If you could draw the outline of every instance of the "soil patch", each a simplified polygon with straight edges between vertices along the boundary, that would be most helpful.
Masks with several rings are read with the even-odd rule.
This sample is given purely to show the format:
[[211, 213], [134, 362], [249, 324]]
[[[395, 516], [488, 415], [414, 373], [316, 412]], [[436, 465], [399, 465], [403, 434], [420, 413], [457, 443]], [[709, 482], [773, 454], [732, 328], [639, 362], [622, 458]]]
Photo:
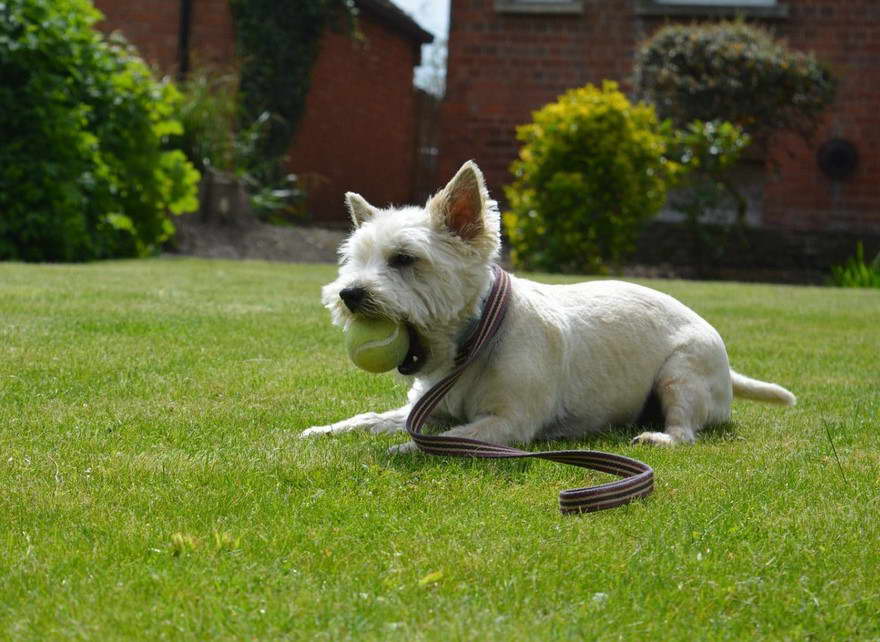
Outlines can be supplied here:
[[202, 222], [196, 214], [177, 217], [174, 222], [177, 229], [175, 240], [166, 251], [170, 254], [194, 256], [206, 258], [245, 259], [292, 262], [318, 262], [335, 263], [337, 259], [337, 248], [347, 235], [346, 231], [302, 226], [286, 226], [270, 225], [251, 218], [227, 222]]

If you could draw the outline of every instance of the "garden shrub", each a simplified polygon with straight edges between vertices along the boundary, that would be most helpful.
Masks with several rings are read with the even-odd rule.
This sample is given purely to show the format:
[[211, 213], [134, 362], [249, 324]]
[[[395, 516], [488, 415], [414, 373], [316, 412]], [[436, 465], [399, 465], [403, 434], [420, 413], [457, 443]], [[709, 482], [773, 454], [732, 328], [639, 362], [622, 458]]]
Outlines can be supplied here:
[[744, 129], [757, 142], [763, 145], [774, 131], [789, 130], [806, 137], [815, 129], [823, 112], [833, 101], [837, 83], [828, 69], [817, 61], [813, 55], [790, 50], [763, 29], [737, 21], [703, 25], [671, 25], [662, 28], [637, 51], [635, 67], [635, 89], [640, 97], [654, 104], [660, 118], [671, 118], [676, 126], [683, 127], [695, 120], [710, 121], [717, 120], [728, 121]]
[[712, 177], [722, 183], [726, 178], [726, 171], [734, 165], [751, 142], [751, 137], [739, 127], [727, 121], [711, 121], [707, 122], [696, 120], [679, 129], [671, 131], [666, 157], [676, 163], [680, 168], [679, 177], [686, 176], [690, 181], [695, 178]]
[[35, 261], [75, 261], [149, 254], [174, 231], [168, 215], [196, 209], [198, 173], [180, 150], [165, 149], [169, 136], [181, 133], [181, 124], [172, 118], [179, 95], [172, 83], [155, 81], [149, 70], [124, 41], [104, 39], [92, 26], [101, 16], [87, 0], [5, 0], [0, 6], [0, 129], [5, 134], [0, 151], [0, 259]]
[[177, 106], [175, 117], [182, 125], [182, 132], [174, 139], [200, 173], [210, 168], [231, 173], [237, 167], [235, 133], [237, 129], [239, 106], [237, 74], [219, 72], [206, 67], [200, 67], [191, 71], [179, 86], [182, 97]]
[[273, 223], [289, 223], [303, 217], [306, 194], [298, 175], [275, 172], [277, 159], [265, 152], [265, 139], [270, 136], [271, 113], [263, 112], [251, 123], [242, 125], [238, 76], [233, 73], [223, 73], [207, 68], [199, 68], [190, 73], [181, 86], [182, 99], [178, 105], [176, 117], [183, 125], [183, 133], [174, 139], [197, 169], [205, 175], [212, 169], [234, 177], [244, 185], [249, 195], [251, 212], [261, 219]]
[[[707, 269], [722, 256], [731, 233], [745, 224], [748, 204], [730, 172], [751, 142], [751, 137], [733, 123], [713, 121], [693, 121], [683, 128], [672, 130], [666, 156], [680, 167], [676, 189], [670, 193], [669, 200], [671, 207], [685, 215], [685, 229], [691, 244], [691, 255], [700, 276], [708, 275]], [[734, 216], [731, 222], [725, 214], [732, 211]]]
[[869, 264], [865, 261], [863, 244], [860, 240], [856, 246], [856, 252], [854, 257], [850, 257], [845, 264], [832, 267], [831, 284], [841, 287], [868, 288], [880, 288], [880, 251]]
[[668, 134], [656, 117], [653, 107], [644, 104], [632, 105], [613, 82], [607, 80], [600, 89], [591, 85], [569, 91], [533, 114], [533, 122], [518, 128], [517, 137], [524, 145], [511, 168], [515, 181], [505, 188], [510, 207], [503, 217], [514, 263], [521, 268], [565, 272], [604, 272], [609, 264], [618, 262], [634, 245], [635, 236], [642, 222], [654, 216], [664, 204], [669, 186], [679, 171], [678, 165], [665, 158]]

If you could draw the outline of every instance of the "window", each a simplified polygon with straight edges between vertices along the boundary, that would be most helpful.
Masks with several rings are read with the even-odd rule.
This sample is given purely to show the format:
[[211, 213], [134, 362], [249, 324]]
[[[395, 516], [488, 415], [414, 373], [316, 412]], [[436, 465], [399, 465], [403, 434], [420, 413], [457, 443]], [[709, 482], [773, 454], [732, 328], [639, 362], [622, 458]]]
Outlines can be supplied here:
[[582, 0], [495, 0], [495, 8], [497, 12], [518, 13], [541, 13], [548, 14], [552, 13], [563, 14], [578, 14], [583, 12], [583, 4]]
[[705, 6], [710, 5], [714, 6], [737, 7], [766, 7], [778, 5], [776, 0], [655, 0], [656, 4], [669, 5]]
[[636, 11], [639, 15], [676, 16], [707, 16], [730, 17], [739, 15], [758, 18], [784, 18], [788, 16], [788, 6], [777, 0], [637, 0]]

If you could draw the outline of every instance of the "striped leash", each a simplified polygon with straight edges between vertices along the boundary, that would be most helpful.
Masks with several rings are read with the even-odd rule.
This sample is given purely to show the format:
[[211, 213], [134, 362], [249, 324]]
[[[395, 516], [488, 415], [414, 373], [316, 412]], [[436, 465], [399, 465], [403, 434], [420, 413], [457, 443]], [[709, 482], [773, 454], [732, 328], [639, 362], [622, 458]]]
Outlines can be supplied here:
[[459, 351], [452, 372], [436, 384], [415, 403], [406, 420], [406, 429], [420, 450], [428, 454], [480, 458], [538, 458], [619, 475], [621, 479], [596, 486], [563, 490], [559, 494], [560, 510], [564, 513], [592, 512], [616, 507], [652, 493], [653, 487], [653, 469], [645, 463], [625, 456], [598, 451], [564, 450], [560, 451], [530, 452], [511, 447], [465, 438], [425, 434], [421, 432], [422, 426], [438, 403], [454, 385], [468, 365], [474, 361], [484, 347], [495, 335], [502, 323], [508, 307], [511, 287], [509, 275], [498, 265], [494, 266], [495, 280], [485, 304], [483, 313], [474, 331]]

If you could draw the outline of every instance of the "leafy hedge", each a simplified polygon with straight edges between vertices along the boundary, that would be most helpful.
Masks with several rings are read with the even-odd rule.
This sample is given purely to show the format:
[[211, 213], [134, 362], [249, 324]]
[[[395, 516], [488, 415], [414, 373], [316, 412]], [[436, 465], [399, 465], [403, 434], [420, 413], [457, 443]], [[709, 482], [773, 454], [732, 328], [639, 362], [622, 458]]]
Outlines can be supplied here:
[[671, 118], [677, 127], [683, 127], [694, 120], [711, 121], [728, 121], [744, 129], [757, 143], [764, 143], [774, 131], [789, 130], [807, 136], [816, 128], [823, 111], [834, 101], [836, 82], [830, 71], [810, 54], [790, 50], [771, 36], [766, 30], [737, 21], [705, 25], [670, 25], [661, 29], [641, 47], [637, 54], [635, 69], [635, 88], [640, 97], [654, 104], [660, 118]]
[[653, 107], [644, 104], [632, 105], [614, 82], [606, 81], [600, 89], [591, 85], [570, 91], [533, 114], [533, 123], [518, 127], [517, 136], [524, 144], [511, 168], [516, 180], [505, 189], [511, 210], [505, 213], [504, 220], [512, 251], [512, 259], [517, 266], [529, 269], [570, 272], [604, 272], [609, 264], [617, 262], [633, 247], [635, 236], [642, 222], [654, 216], [664, 204], [668, 190], [680, 167], [665, 157], [669, 134], [657, 120]]
[[158, 83], [132, 49], [120, 41], [107, 41], [92, 27], [101, 16], [87, 0], [5, 0], [0, 6], [0, 128], [4, 137], [0, 152], [0, 259], [35, 261], [75, 261], [149, 254], [174, 231], [168, 215], [196, 209], [198, 173], [179, 150], [164, 149], [168, 137], [181, 131], [180, 124], [171, 117], [179, 95], [171, 83]]

